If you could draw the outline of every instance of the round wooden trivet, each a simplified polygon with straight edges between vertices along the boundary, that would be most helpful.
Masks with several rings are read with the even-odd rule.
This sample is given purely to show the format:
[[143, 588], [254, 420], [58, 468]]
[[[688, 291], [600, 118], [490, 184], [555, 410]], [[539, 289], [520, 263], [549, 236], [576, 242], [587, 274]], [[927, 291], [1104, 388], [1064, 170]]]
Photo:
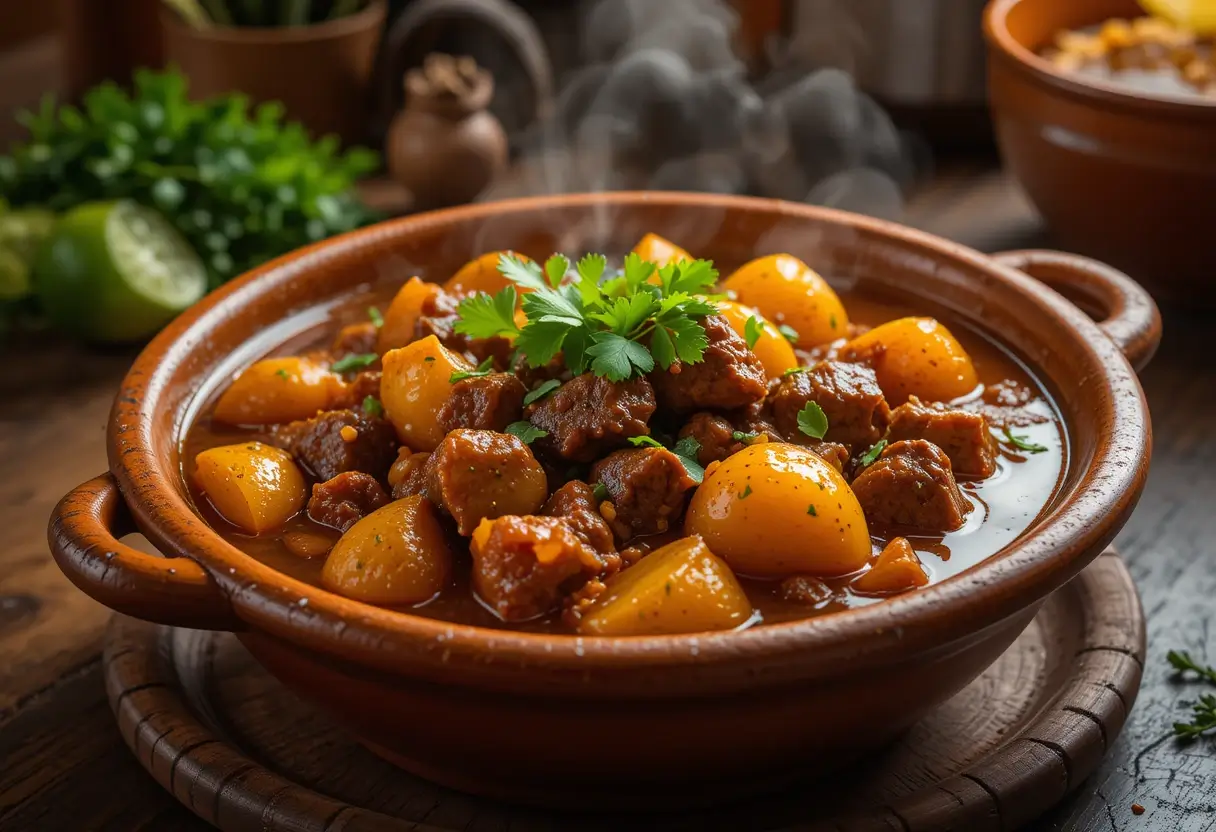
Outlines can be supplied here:
[[[230, 634], [168, 628], [116, 616], [109, 627], [104, 660], [109, 697], [125, 740], [145, 768], [193, 812], [227, 832], [335, 832], [483, 830], [750, 829], [897, 830], [963, 830], [979, 832], [1016, 829], [1048, 809], [1092, 772], [1121, 729], [1139, 688], [1144, 652], [1144, 620], [1134, 585], [1118, 556], [1109, 550], [1073, 581], [1048, 599], [1030, 626], [989, 670], [888, 748], [830, 778], [802, 784], [774, 796], [708, 810], [659, 816], [611, 815], [611, 784], [605, 788], [604, 804], [584, 815], [556, 814], [504, 805], [446, 790], [396, 769], [367, 751], [267, 675]], [[899, 690], [890, 691], [890, 708], [900, 706]], [[639, 755], [655, 739], [639, 737]]]

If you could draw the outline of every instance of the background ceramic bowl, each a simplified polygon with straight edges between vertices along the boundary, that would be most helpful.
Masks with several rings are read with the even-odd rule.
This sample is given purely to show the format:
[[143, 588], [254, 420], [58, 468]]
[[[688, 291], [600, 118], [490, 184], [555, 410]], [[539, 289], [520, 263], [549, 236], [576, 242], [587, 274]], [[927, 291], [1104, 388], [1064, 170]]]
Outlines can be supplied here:
[[1145, 14], [1134, 0], [992, 0], [985, 14], [985, 30], [989, 46], [989, 96], [1002, 155], [1062, 245], [1106, 260], [1145, 282], [1157, 297], [1216, 304], [1216, 249], [1208, 238], [1216, 224], [1216, 100], [1158, 97], [1062, 73], [1036, 52], [1051, 43], [1058, 30], [1096, 25], [1112, 17], [1131, 18]]
[[[235, 631], [251, 653], [292, 690], [320, 705], [373, 749], [416, 773], [452, 787], [517, 801], [567, 805], [611, 797], [613, 807], [709, 801], [776, 786], [797, 772], [834, 766], [888, 740], [969, 682], [997, 657], [1029, 622], [1043, 599], [1093, 559], [1124, 524], [1143, 486], [1150, 452], [1149, 414], [1131, 364], [1149, 360], [1161, 331], [1154, 305], [1134, 282], [1096, 263], [1053, 253], [1013, 253], [992, 258], [907, 228], [844, 213], [768, 200], [693, 194], [604, 194], [489, 203], [398, 220], [301, 250], [223, 288], [176, 320], [137, 360], [117, 397], [107, 441], [111, 471], [70, 493], [54, 514], [49, 537], [58, 563], [79, 587], [120, 612], [158, 622]], [[625, 252], [647, 230], [662, 234], [728, 267], [760, 253], [789, 250], [829, 274], [894, 294], [925, 313], [943, 313], [993, 335], [1022, 356], [1051, 390], [1068, 426], [1068, 461], [1055, 495], [1031, 530], [983, 564], [934, 586], [857, 610], [733, 633], [623, 638], [556, 636], [466, 627], [369, 606], [280, 574], [221, 540], [191, 509], [179, 459], [181, 437], [205, 400], [272, 340], [285, 339], [324, 320], [322, 305], [376, 279], [445, 278], [473, 254], [509, 247], [538, 257], [555, 250]], [[1019, 267], [1086, 299], [1104, 320], [1100, 325]], [[115, 539], [130, 528], [138, 527], [169, 559], [142, 554]]]

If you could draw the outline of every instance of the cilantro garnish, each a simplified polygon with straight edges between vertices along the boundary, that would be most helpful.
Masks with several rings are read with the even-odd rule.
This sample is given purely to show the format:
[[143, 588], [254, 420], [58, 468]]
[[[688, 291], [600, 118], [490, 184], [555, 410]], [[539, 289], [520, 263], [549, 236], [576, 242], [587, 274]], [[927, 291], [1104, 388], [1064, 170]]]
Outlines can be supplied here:
[[375, 353], [368, 353], [364, 354], [354, 354], [345, 356], [332, 364], [330, 369], [336, 373], [346, 373], [365, 368], [369, 366], [379, 359], [379, 355]]
[[799, 430], [804, 434], [815, 439], [822, 439], [828, 430], [829, 426], [826, 415], [820, 406], [815, 401], [808, 401], [797, 415], [797, 422]]
[[781, 335], [792, 345], [796, 345], [798, 342], [800, 337], [798, 332], [787, 324], [780, 324], [777, 328]]
[[535, 440], [547, 436], [548, 432], [542, 429], [536, 427], [527, 421], [517, 421], [506, 426], [505, 432], [518, 438], [525, 444], [530, 444]]
[[760, 436], [760, 433], [735, 431], [732, 434], [732, 441], [746, 444], [750, 444]]
[[291, 377], [290, 376], [287, 370], [283, 368], [280, 368], [275, 371], [275, 375], [282, 379], [287, 380]]
[[609, 492], [606, 486], [601, 483], [597, 483], [593, 489], [593, 498], [598, 502], [603, 502], [609, 498]]
[[[544, 366], [560, 352], [569, 371], [577, 376], [587, 371], [616, 382], [650, 372], [657, 366], [667, 370], [674, 362], [699, 363], [708, 344], [700, 319], [717, 311], [715, 304], [698, 295], [713, 287], [718, 274], [710, 261], [685, 261], [660, 268], [632, 253], [625, 258], [621, 271], [604, 280], [608, 261], [600, 254], [587, 254], [578, 261], [571, 282], [569, 259], [557, 253], [541, 264], [503, 254], [497, 268], [512, 284], [494, 295], [478, 294], [466, 299], [458, 306], [455, 331], [472, 338], [513, 337], [517, 351], [532, 368]], [[516, 301], [520, 301], [528, 321], [521, 327], [515, 321]], [[515, 286], [528, 290], [521, 297]]]
[[472, 371], [457, 371], [452, 373], [449, 378], [449, 383], [454, 384], [459, 381], [469, 378], [478, 378], [486, 376], [494, 372], [493, 367], [493, 357], [489, 357], [484, 360]]
[[744, 490], [738, 494], [738, 499], [741, 500], [745, 499], [752, 494], [752, 490], [750, 484], [746, 484]]
[[370, 306], [367, 310], [368, 316], [374, 327], [378, 329], [383, 327], [384, 321], [383, 315], [378, 308], [374, 306]]
[[633, 445], [658, 448], [670, 450], [680, 461], [689, 477], [698, 485], [704, 480], [704, 468], [699, 464], [697, 457], [701, 447], [699, 442], [693, 436], [687, 436], [677, 441], [670, 449], [649, 435], [631, 437], [627, 440]]
[[1045, 452], [1049, 450], [1046, 446], [1031, 442], [1026, 437], [1013, 434], [1007, 425], [1003, 430], [1005, 436], [1009, 444], [1020, 450], [1030, 453], [1038, 453]]
[[875, 462], [879, 457], [888, 444], [887, 439], [882, 439], [874, 445], [860, 458], [860, 462], [863, 467], [867, 467]]
[[800, 366], [791, 368], [783, 372], [782, 376], [784, 377], [809, 371], [812, 368]]
[[525, 406], [530, 404], [543, 398], [561, 386], [561, 382], [556, 380], [546, 380], [525, 395], [523, 402]]
[[748, 318], [745, 324], [745, 339], [748, 349], [753, 349], [763, 333], [763, 325], [758, 317], [754, 315]]
[[384, 411], [381, 403], [374, 395], [367, 395], [362, 402], [362, 409], [366, 415], [378, 417], [383, 415]]
[[811, 516], [817, 516], [817, 510], [814, 504], [808, 504], [807, 514]]
[[628, 441], [635, 446], [640, 446], [662, 448], [666, 449], [664, 445], [648, 435], [629, 437]]

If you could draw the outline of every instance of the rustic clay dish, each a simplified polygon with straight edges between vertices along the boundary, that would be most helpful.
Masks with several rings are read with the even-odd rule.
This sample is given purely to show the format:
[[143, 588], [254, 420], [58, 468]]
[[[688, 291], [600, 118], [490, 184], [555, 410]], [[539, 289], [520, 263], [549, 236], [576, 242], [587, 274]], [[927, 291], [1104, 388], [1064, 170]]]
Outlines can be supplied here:
[[989, 94], [1002, 156], [1063, 245], [1104, 259], [1145, 281], [1157, 296], [1216, 304], [1216, 253], [1209, 239], [1216, 217], [1216, 100], [1155, 96], [1064, 73], [1037, 54], [1062, 29], [1090, 26], [1114, 17], [1131, 18], [1145, 14], [1135, 0], [991, 0], [984, 17], [989, 48]]
[[[319, 704], [375, 750], [411, 771], [453, 787], [516, 801], [604, 807], [713, 800], [776, 786], [796, 771], [834, 766], [888, 740], [973, 679], [1013, 642], [1048, 595], [1098, 555], [1127, 519], [1144, 485], [1152, 442], [1146, 405], [1132, 365], [1147, 362], [1160, 338], [1160, 321], [1149, 297], [1129, 279], [1092, 261], [1044, 251], [988, 256], [903, 227], [840, 212], [768, 200], [707, 195], [619, 193], [489, 203], [406, 218], [350, 234], [279, 259], [214, 293], [169, 326], [138, 358], [117, 396], [108, 436], [110, 471], [69, 494], [56, 510], [48, 533], [57, 562], [78, 587], [121, 613], [168, 624], [235, 631], [252, 654], [296, 693]], [[461, 626], [369, 606], [284, 576], [223, 541], [190, 509], [179, 444], [198, 408], [233, 371], [258, 357], [245, 341], [260, 330], [387, 274], [398, 282], [413, 272], [443, 279], [473, 254], [508, 247], [538, 256], [555, 249], [624, 252], [646, 231], [655, 231], [722, 263], [740, 263], [758, 252], [789, 250], [824, 271], [902, 296], [927, 313], [939, 309], [994, 335], [1028, 361], [1054, 395], [1068, 428], [1068, 460], [1056, 494], [1039, 519], [1019, 540], [975, 568], [928, 588], [864, 608], [740, 632], [655, 637], [593, 638], [518, 633]], [[137, 526], [169, 559], [142, 554], [115, 539]], [[1105, 322], [1098, 324], [1020, 267], [1084, 300]], [[300, 314], [287, 320], [284, 338], [316, 321]]]

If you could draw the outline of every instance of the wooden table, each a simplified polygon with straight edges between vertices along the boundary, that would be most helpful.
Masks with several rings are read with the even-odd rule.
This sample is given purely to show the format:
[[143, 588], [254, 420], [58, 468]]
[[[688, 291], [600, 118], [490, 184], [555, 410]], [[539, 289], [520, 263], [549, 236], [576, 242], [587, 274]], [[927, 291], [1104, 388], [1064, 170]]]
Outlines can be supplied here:
[[[46, 517], [64, 491], [106, 468], [103, 435], [112, 393], [132, 354], [88, 352], [62, 344], [31, 343], [6, 352], [0, 382], [0, 605], [0, 830], [191, 830], [207, 828], [145, 774], [121, 740], [107, 704], [99, 671], [98, 653], [107, 612], [71, 586], [52, 563], [45, 541]], [[1216, 741], [1180, 747], [1170, 736], [1170, 725], [1199, 688], [1174, 683], [1164, 658], [1168, 649], [1185, 649], [1216, 662], [1216, 638], [1209, 631], [1216, 605], [1216, 556], [1210, 548], [1216, 533], [1216, 370], [1207, 338], [1211, 320], [1167, 309], [1165, 341], [1144, 380], [1155, 421], [1156, 451], [1147, 492], [1118, 542], [1141, 589], [1149, 623], [1149, 657], [1139, 701], [1099, 773], [1080, 786], [1072, 799], [1035, 827], [1044, 830], [1169, 830], [1187, 832], [1216, 829]], [[983, 166], [940, 178], [909, 205], [909, 222], [982, 249], [997, 250], [1047, 243], [1033, 213], [1006, 179]], [[1135, 802], [1147, 809], [1140, 817], [1131, 812]]]

